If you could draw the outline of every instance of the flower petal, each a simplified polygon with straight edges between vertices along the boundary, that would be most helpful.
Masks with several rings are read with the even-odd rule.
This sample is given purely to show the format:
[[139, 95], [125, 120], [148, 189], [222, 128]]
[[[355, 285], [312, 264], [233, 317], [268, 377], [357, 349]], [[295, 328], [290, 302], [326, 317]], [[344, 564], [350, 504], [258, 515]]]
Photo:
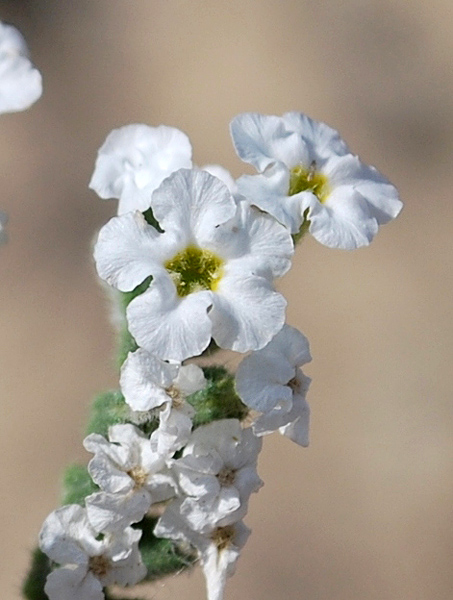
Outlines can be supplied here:
[[153, 275], [164, 268], [160, 265], [174, 247], [174, 241], [164, 234], [160, 234], [151, 226], [147, 224], [142, 214], [137, 211], [113, 218], [100, 230], [94, 251], [94, 256], [99, 276], [113, 286], [122, 291], [131, 291], [149, 276]]
[[243, 272], [239, 269], [230, 269], [220, 282], [217, 292], [213, 297], [213, 307], [209, 314], [212, 324], [212, 335], [219, 347], [231, 349], [238, 352], [246, 352], [250, 350], [258, 350], [267, 344], [270, 340], [284, 326], [286, 301], [282, 295], [274, 291], [267, 278], [256, 276], [251, 278], [248, 272]]
[[283, 121], [280, 117], [263, 115], [255, 113], [244, 113], [237, 116], [231, 121], [230, 129], [234, 145], [237, 153], [241, 159], [255, 166], [258, 171], [262, 172], [268, 167], [277, 161], [281, 162], [290, 167], [296, 166], [307, 153], [304, 143], [300, 135], [296, 135], [286, 129]]
[[330, 195], [326, 203], [322, 204], [316, 201], [311, 204], [308, 218], [310, 222], [309, 231], [319, 242], [326, 246], [350, 250], [363, 246], [369, 245], [378, 230], [378, 224], [375, 218], [371, 213], [368, 203], [359, 192], [350, 190], [345, 185], [334, 190]]
[[146, 411], [157, 407], [167, 402], [171, 402], [171, 399], [165, 391], [174, 381], [178, 373], [179, 365], [175, 364], [170, 364], [151, 354], [142, 348], [139, 348], [136, 352], [129, 354], [121, 369], [120, 384], [121, 389], [126, 401], [131, 408], [136, 411]]
[[80, 566], [76, 568], [65, 567], [56, 569], [48, 575], [44, 590], [50, 600], [104, 600], [103, 587], [98, 578], [93, 575], [86, 567]]
[[212, 293], [208, 291], [193, 293], [181, 299], [177, 297], [175, 286], [166, 272], [163, 276], [155, 279], [148, 290], [130, 302], [127, 311], [127, 317], [130, 331], [136, 340], [138, 345], [165, 360], [182, 361], [189, 357], [199, 355], [210, 343], [212, 325], [207, 312], [212, 303]]
[[217, 178], [202, 170], [195, 170], [181, 169], [165, 180], [153, 195], [151, 202], [153, 213], [162, 229], [175, 232], [189, 243], [196, 241], [201, 247], [205, 237], [211, 234], [212, 229], [232, 218], [236, 211], [236, 204], [227, 187]]

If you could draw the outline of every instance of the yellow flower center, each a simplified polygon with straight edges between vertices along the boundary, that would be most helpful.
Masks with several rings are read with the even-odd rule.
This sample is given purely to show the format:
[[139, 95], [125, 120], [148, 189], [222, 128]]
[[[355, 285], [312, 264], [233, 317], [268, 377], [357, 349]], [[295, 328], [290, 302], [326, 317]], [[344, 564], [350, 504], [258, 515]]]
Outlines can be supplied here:
[[215, 291], [223, 274], [223, 267], [224, 261], [213, 253], [208, 250], [199, 248], [195, 246], [188, 246], [187, 248], [176, 255], [165, 263], [165, 267], [174, 281], [177, 291], [178, 296], [184, 297], [192, 293], [204, 290], [210, 290]]
[[316, 163], [314, 160], [308, 169], [300, 165], [293, 168], [290, 172], [290, 182], [288, 195], [291, 196], [304, 191], [311, 191], [318, 199], [321, 203], [325, 202], [330, 192], [327, 176], [316, 170]]

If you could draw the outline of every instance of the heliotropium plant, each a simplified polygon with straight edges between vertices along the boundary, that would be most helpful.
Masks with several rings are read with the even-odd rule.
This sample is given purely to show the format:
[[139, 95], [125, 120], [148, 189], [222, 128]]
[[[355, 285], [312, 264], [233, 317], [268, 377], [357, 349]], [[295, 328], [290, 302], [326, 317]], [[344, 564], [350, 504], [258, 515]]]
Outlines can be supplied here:
[[[90, 186], [102, 198], [118, 199], [118, 213], [100, 231], [93, 251], [99, 277], [116, 291], [111, 295], [125, 321], [119, 328], [120, 389], [100, 395], [94, 402], [84, 446], [92, 456], [87, 466], [75, 465], [66, 471], [63, 505], [46, 518], [23, 595], [30, 600], [100, 600], [110, 597], [109, 585], [129, 586], [157, 579], [200, 563], [206, 579], [208, 600], [222, 600], [227, 578], [232, 575], [250, 531], [244, 523], [250, 496], [263, 485], [256, 466], [264, 435], [277, 431], [301, 446], [308, 446], [310, 409], [306, 399], [310, 381], [300, 368], [311, 360], [308, 341], [302, 333], [285, 322], [286, 299], [276, 290], [275, 281], [290, 269], [295, 245], [309, 233], [327, 247], [351, 249], [370, 244], [380, 226], [397, 216], [402, 206], [395, 188], [377, 170], [360, 162], [335, 130], [295, 111], [279, 117], [248, 113], [237, 116], [231, 123], [232, 140], [240, 158], [256, 167], [257, 175], [244, 175], [236, 181], [221, 166], [194, 167], [190, 142], [184, 133], [168, 126], [127, 125], [110, 133], [99, 151]], [[195, 359], [209, 353], [211, 358], [220, 347], [245, 355], [235, 374], [220, 365], [198, 366]]]

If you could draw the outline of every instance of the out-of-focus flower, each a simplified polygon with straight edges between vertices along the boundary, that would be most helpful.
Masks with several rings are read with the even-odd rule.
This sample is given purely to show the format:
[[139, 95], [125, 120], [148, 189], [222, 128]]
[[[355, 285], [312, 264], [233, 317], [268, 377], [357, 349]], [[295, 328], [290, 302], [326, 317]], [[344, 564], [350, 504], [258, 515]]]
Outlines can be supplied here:
[[94, 171], [89, 186], [103, 199], [114, 198], [119, 199], [118, 215], [135, 210], [144, 211], [149, 208], [152, 193], [166, 177], [180, 168], [192, 168], [192, 148], [188, 137], [181, 131], [175, 128], [162, 125], [154, 128], [143, 124], [131, 124], [112, 131], [99, 150]]
[[22, 35], [14, 26], [0, 22], [0, 113], [15, 112], [24, 110], [30, 107], [42, 95], [42, 78], [40, 73], [33, 65], [29, 59], [27, 45]]

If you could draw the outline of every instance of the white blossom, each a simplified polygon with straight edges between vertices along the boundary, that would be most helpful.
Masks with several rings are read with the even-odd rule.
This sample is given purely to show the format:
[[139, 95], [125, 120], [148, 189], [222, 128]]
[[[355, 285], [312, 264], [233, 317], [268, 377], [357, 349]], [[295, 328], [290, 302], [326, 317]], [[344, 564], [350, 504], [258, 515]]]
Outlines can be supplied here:
[[238, 368], [236, 375], [236, 391], [246, 405], [263, 414], [253, 422], [253, 428], [256, 435], [262, 435], [277, 430], [300, 445], [307, 446], [309, 442], [309, 422], [310, 410], [305, 397], [311, 380], [298, 368], [311, 360], [308, 342], [304, 335], [294, 328], [286, 325], [266, 347], [244, 358]]
[[104, 598], [103, 587], [113, 584], [134, 585], [146, 576], [146, 569], [141, 560], [138, 544], [142, 532], [128, 527], [123, 530], [99, 536], [99, 531], [90, 523], [86, 510], [78, 505], [66, 505], [51, 513], [44, 522], [40, 535], [40, 546], [43, 552], [47, 554], [51, 560], [62, 566], [49, 575], [44, 589], [50, 600], [100, 600]]
[[159, 453], [157, 447], [157, 435], [155, 431], [149, 440], [138, 428], [130, 424], [119, 424], [109, 427], [109, 441], [99, 434], [90, 434], [84, 441], [84, 447], [95, 455], [88, 464], [88, 470], [93, 480], [102, 490], [87, 497], [85, 501], [90, 521], [101, 531], [117, 529], [141, 520], [152, 504], [171, 498], [174, 494], [174, 483], [165, 463], [169, 457]]
[[193, 364], [182, 366], [178, 363], [170, 363], [162, 360], [139, 347], [135, 352], [129, 354], [121, 369], [120, 385], [126, 401], [134, 411], [147, 411], [161, 406], [166, 403], [171, 403], [175, 400], [182, 401], [188, 396], [200, 390], [206, 386], [206, 380], [201, 368]]
[[21, 111], [30, 107], [42, 94], [42, 77], [38, 70], [34, 67], [29, 59], [27, 46], [23, 37], [17, 29], [11, 25], [0, 22], [0, 113]]
[[183, 452], [183, 457], [174, 462], [173, 469], [177, 475], [177, 480], [185, 498], [181, 506], [181, 512], [192, 529], [203, 533], [215, 526], [226, 525], [237, 521], [246, 515], [250, 494], [259, 490], [263, 484], [256, 471], [258, 455], [262, 446], [261, 440], [255, 436], [251, 429], [242, 429], [238, 419], [226, 419], [212, 422], [197, 428], [193, 433]]
[[95, 249], [95, 256], [99, 276], [122, 291], [131, 291], [151, 275], [153, 279], [148, 289], [129, 303], [127, 311], [129, 328], [138, 345], [163, 359], [179, 361], [200, 354], [209, 344], [212, 336], [219, 346], [242, 352], [263, 347], [283, 326], [286, 301], [273, 287], [273, 278], [283, 275], [289, 268], [293, 249], [292, 241], [287, 231], [273, 219], [251, 207], [244, 201], [235, 201], [222, 181], [203, 171], [181, 169], [165, 180], [152, 196], [151, 204], [154, 215], [164, 232], [160, 233], [145, 221], [140, 212], [115, 217], [101, 230]]
[[119, 199], [118, 211], [120, 215], [133, 210], [145, 210], [149, 208], [151, 194], [168, 175], [180, 168], [192, 166], [192, 148], [187, 135], [175, 128], [162, 125], [153, 128], [143, 124], [130, 124], [114, 130], [108, 136], [99, 150], [94, 171], [89, 186], [103, 199], [114, 198]]
[[241, 521], [224, 526], [214, 526], [203, 534], [190, 528], [181, 514], [181, 500], [174, 500], [167, 508], [155, 527], [154, 534], [158, 537], [167, 538], [189, 544], [197, 550], [206, 581], [208, 600], [222, 600], [227, 578], [233, 575], [236, 567], [237, 560], [251, 532]]
[[248, 113], [239, 115], [231, 122], [231, 132], [238, 155], [245, 161], [255, 166], [260, 174], [251, 176], [245, 175], [238, 180], [238, 189], [255, 205], [272, 215], [296, 235], [306, 220], [308, 224], [310, 233], [325, 246], [349, 249], [370, 244], [380, 225], [386, 223], [397, 216], [402, 207], [396, 188], [373, 167], [365, 165], [353, 154], [335, 130], [300, 113], [292, 112], [279, 117]]
[[160, 408], [159, 417], [160, 421], [158, 431], [156, 435], [157, 449], [160, 454], [171, 455], [186, 444], [192, 429], [192, 418], [195, 412], [193, 408], [186, 400], [188, 396], [204, 388], [207, 383], [201, 368], [193, 364], [182, 366], [178, 363], [168, 363], [149, 353], [142, 347], [133, 353], [129, 353], [128, 357], [122, 367], [120, 383], [125, 400], [134, 411], [148, 411], [153, 409]]

